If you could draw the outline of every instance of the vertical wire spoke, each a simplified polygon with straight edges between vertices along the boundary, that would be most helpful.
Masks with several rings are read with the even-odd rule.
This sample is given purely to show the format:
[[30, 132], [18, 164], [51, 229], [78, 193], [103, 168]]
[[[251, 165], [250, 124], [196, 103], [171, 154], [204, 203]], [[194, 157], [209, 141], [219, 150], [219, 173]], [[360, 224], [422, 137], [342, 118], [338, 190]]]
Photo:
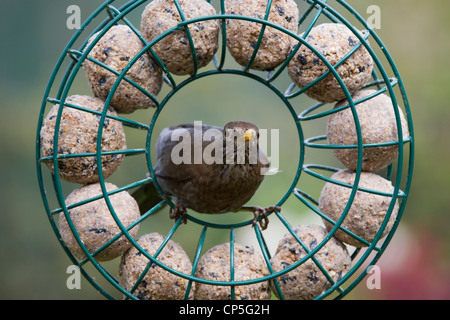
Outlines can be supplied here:
[[[198, 63], [196, 51], [193, 39], [187, 23], [184, 27], [188, 40], [192, 55], [193, 63], [193, 71], [192, 76], [196, 75], [198, 70]], [[176, 6], [181, 19], [183, 23], [186, 21], [183, 11], [180, 4], [178, 0], [174, 0], [174, 2]]]
[[[195, 276], [196, 271], [201, 254], [203, 248], [207, 230], [209, 228], [205, 225], [200, 236], [195, 255], [193, 262], [192, 273], [191, 271], [191, 276]], [[184, 298], [184, 300], [188, 300], [192, 284], [192, 280], [189, 280], [188, 284]]]
[[[234, 282], [235, 278], [235, 259], [234, 255], [235, 237], [235, 232], [234, 228], [231, 228], [230, 231], [230, 282]], [[231, 287], [231, 300], [235, 300], [236, 299], [235, 294], [235, 287], [233, 284]]]
[[[255, 234], [262, 253], [270, 274], [271, 276], [274, 272], [271, 263], [271, 256], [264, 238], [262, 235], [259, 225], [257, 223], [254, 228]], [[284, 296], [280, 288], [278, 280], [274, 278], [269, 281], [272, 281], [274, 285], [277, 292], [277, 294], [280, 300], [284, 300]], [[270, 287], [270, 282], [269, 285]]]
[[298, 27], [300, 27], [312, 11], [313, 11], [315, 7], [316, 9], [316, 5], [317, 4], [313, 3], [308, 7], [308, 9], [304, 11], [303, 15], [299, 18]]
[[[222, 47], [221, 58], [219, 63], [214, 62], [217, 70], [219, 70], [223, 69], [223, 68], [225, 61], [227, 49], [226, 38], [227, 40], [226, 24], [226, 20], [222, 19], [221, 25], [222, 23]], [[226, 13], [224, 1], [225, 0], [221, 0], [220, 3], [221, 15], [227, 14]], [[214, 55], [214, 59], [216, 60], [216, 55]]]
[[[249, 61], [243, 71], [246, 72], [250, 69], [256, 57], [260, 47], [264, 34], [266, 28], [266, 24], [263, 24], [260, 31], [257, 41], [255, 45], [254, 50], [251, 57], [250, 57]], [[268, 0], [267, 3], [266, 10], [264, 18], [264, 21], [268, 21], [269, 16], [271, 7], [272, 5], [272, 0]]]

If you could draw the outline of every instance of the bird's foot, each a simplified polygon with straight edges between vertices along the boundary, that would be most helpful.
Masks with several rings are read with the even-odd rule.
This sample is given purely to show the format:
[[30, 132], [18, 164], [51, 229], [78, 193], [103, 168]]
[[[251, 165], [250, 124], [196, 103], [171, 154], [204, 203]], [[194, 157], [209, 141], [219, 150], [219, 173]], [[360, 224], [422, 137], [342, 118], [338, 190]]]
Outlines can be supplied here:
[[180, 206], [176, 205], [175, 208], [170, 210], [170, 218], [175, 220], [176, 221], [182, 217], [183, 221], [182, 221], [185, 225], [187, 222], [187, 211], [185, 207]]
[[258, 222], [258, 218], [262, 218], [259, 222], [261, 229], [263, 230], [267, 229], [268, 223], [269, 225], [269, 220], [267, 214], [274, 211], [281, 211], [281, 208], [276, 206], [272, 206], [270, 207], [264, 208], [257, 206], [251, 206], [249, 207], [245, 206], [247, 207], [242, 207], [241, 210], [249, 211], [253, 213], [254, 214], [254, 218], [251, 225], [255, 226]]

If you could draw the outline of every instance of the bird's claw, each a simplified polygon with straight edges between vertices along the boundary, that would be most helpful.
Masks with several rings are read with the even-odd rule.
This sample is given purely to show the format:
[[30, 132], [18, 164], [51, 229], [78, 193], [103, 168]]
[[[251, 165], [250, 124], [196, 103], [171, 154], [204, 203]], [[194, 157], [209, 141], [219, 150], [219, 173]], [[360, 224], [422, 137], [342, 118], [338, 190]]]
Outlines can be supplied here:
[[269, 220], [267, 214], [268, 213], [275, 211], [281, 211], [281, 208], [276, 206], [273, 206], [265, 208], [259, 207], [251, 207], [250, 209], [253, 211], [254, 217], [252, 224], [254, 227], [258, 222], [258, 218], [262, 217], [262, 218], [259, 222], [261, 229], [263, 230], [267, 229], [268, 223], [269, 225]]
[[184, 220], [182, 221], [185, 225], [187, 222], [187, 212], [186, 208], [178, 206], [175, 206], [175, 208], [170, 210], [170, 218], [176, 220], [174, 221], [178, 221], [181, 218]]

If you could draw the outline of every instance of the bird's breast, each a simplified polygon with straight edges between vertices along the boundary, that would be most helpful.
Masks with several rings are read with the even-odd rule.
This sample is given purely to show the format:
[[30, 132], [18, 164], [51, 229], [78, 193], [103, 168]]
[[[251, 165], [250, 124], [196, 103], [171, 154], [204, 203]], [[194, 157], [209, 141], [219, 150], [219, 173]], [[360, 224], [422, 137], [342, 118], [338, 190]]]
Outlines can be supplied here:
[[197, 195], [192, 194], [188, 196], [195, 199], [195, 201], [189, 201], [190, 207], [196, 211], [206, 213], [220, 213], [234, 211], [243, 206], [254, 194], [263, 180], [263, 175], [261, 177], [258, 166], [246, 165], [224, 165], [214, 170], [209, 170], [209, 174], [199, 175], [192, 181], [196, 186], [190, 190], [197, 190]]

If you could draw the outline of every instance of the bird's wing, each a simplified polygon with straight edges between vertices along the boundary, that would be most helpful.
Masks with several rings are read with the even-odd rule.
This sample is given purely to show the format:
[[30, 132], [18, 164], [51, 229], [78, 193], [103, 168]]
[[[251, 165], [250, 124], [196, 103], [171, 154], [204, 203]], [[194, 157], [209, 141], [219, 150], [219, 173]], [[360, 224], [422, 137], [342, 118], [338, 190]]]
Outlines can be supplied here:
[[[193, 154], [194, 152], [194, 132], [195, 128], [193, 124], [184, 124], [163, 129], [156, 143], [155, 150], [156, 150], [157, 162], [154, 169], [157, 176], [162, 179], [176, 181], [186, 181], [191, 179], [194, 174], [194, 167], [192, 164], [194, 160]], [[190, 139], [190, 145], [185, 143], [183, 151], [190, 151], [190, 161], [187, 163], [179, 163], [175, 164], [172, 158], [172, 151], [177, 145], [180, 149], [180, 143], [186, 138]], [[202, 128], [202, 135], [206, 130], [213, 129], [221, 131], [223, 130], [219, 127], [203, 125]], [[203, 137], [197, 137], [201, 139]]]

